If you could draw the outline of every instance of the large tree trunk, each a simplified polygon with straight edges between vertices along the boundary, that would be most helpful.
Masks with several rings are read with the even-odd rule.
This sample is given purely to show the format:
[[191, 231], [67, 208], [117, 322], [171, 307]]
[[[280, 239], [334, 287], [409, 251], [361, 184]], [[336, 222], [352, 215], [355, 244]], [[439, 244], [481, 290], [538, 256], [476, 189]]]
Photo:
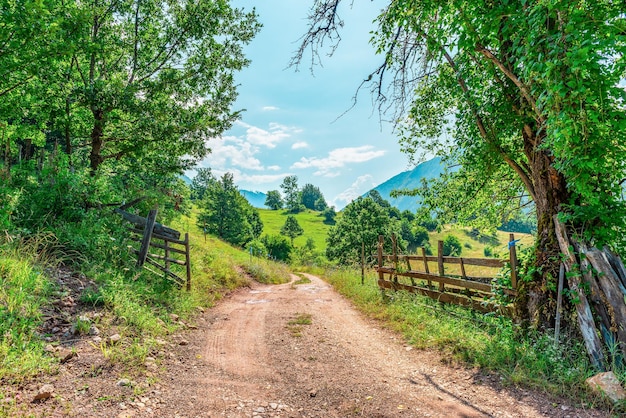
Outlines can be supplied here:
[[536, 270], [535, 277], [530, 281], [521, 281], [520, 286], [520, 295], [517, 302], [517, 313], [520, 318], [535, 328], [548, 328], [553, 326], [553, 320], [556, 314], [556, 296], [552, 290], [557, 286], [550, 286], [548, 282], [558, 277], [560, 258], [560, 248], [556, 236], [553, 218], [559, 211], [562, 203], [567, 202], [569, 197], [564, 177], [552, 167], [552, 159], [546, 151], [537, 149], [543, 138], [527, 125], [523, 130], [525, 153], [529, 162], [529, 171], [534, 189], [532, 194], [535, 202], [537, 218], [537, 242], [535, 256]]
[[101, 152], [104, 144], [103, 136], [105, 123], [104, 112], [100, 109], [93, 109], [92, 111], [94, 118], [94, 122], [91, 134], [91, 142], [90, 163], [91, 175], [95, 175], [99, 166], [103, 160]]

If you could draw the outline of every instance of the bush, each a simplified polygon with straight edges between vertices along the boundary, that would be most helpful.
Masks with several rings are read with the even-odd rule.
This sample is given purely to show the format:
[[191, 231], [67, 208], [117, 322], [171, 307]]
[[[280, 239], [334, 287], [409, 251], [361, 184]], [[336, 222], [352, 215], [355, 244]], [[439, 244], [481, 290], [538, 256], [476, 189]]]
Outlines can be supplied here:
[[489, 246], [486, 246], [483, 251], [485, 257], [493, 257], [494, 255], [493, 248]]
[[285, 261], [290, 261], [291, 252], [293, 248], [289, 242], [285, 237], [278, 235], [265, 235], [260, 239], [265, 246], [270, 256], [278, 260]]
[[460, 256], [462, 252], [462, 245], [459, 239], [452, 235], [448, 235], [444, 238], [443, 247], [443, 256]]

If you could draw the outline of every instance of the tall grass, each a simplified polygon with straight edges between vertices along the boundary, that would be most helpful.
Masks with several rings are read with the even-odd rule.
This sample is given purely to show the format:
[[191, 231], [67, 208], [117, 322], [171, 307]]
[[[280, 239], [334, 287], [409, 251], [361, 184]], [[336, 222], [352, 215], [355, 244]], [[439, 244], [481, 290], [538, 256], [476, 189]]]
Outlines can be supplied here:
[[358, 308], [371, 317], [381, 320], [388, 326], [402, 333], [411, 345], [424, 349], [434, 349], [440, 352], [444, 361], [463, 364], [499, 373], [505, 384], [522, 384], [527, 387], [539, 389], [562, 397], [590, 399], [584, 389], [584, 380], [594, 373], [582, 344], [564, 338], [556, 345], [552, 335], [537, 333], [523, 335], [510, 319], [481, 314], [460, 307], [440, 304], [428, 298], [401, 292], [395, 293], [387, 291], [383, 294], [377, 287], [375, 274], [369, 271], [363, 286], [360, 274], [350, 269], [326, 270], [325, 277], [338, 291], [353, 301]]
[[51, 371], [52, 361], [44, 355], [42, 340], [36, 335], [36, 331], [41, 322], [41, 310], [51, 292], [53, 287], [41, 269], [33, 266], [28, 258], [12, 248], [5, 247], [0, 249], [0, 379], [19, 379], [24, 376], [31, 376], [37, 374], [40, 370]]

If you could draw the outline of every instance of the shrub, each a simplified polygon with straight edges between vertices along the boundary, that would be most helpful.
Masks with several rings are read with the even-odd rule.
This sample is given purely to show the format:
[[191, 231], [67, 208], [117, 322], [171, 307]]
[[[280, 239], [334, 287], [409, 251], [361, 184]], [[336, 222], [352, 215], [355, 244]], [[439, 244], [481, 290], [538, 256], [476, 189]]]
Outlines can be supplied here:
[[459, 239], [452, 235], [448, 235], [444, 238], [443, 247], [443, 256], [460, 256], [462, 252], [462, 245]]

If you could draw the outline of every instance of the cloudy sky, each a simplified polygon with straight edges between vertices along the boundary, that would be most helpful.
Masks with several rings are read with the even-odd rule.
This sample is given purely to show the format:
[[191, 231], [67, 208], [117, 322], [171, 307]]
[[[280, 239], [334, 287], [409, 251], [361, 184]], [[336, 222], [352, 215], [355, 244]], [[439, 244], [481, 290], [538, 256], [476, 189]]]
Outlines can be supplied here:
[[359, 84], [381, 61], [368, 42], [380, 1], [358, 2], [350, 10], [348, 0], [341, 14], [346, 23], [340, 46], [333, 57], [324, 59], [323, 66], [310, 73], [308, 60], [299, 71], [287, 67], [300, 38], [306, 30], [306, 17], [311, 0], [233, 0], [234, 5], [248, 9], [255, 7], [264, 26], [245, 52], [252, 61], [251, 65], [237, 76], [240, 92], [236, 108], [246, 109], [240, 121], [221, 138], [208, 142], [213, 153], [199, 165], [211, 168], [216, 176], [231, 171], [240, 189], [265, 192], [278, 188], [285, 176], [296, 175], [300, 186], [309, 183], [319, 187], [329, 203], [340, 209], [353, 199], [398, 173], [409, 169], [407, 157], [401, 153], [390, 126], [380, 123], [367, 90], [361, 92], [354, 108], [344, 114], [352, 105], [353, 97]]

